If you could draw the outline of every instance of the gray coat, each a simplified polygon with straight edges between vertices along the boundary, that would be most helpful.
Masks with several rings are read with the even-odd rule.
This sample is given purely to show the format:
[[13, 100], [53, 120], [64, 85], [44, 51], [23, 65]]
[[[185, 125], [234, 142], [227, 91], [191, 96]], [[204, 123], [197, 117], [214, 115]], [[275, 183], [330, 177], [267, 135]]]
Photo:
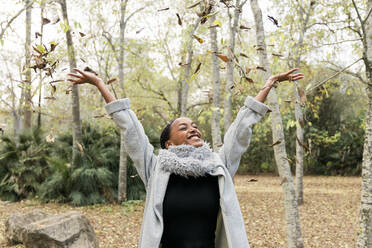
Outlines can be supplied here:
[[[214, 159], [217, 166], [215, 170], [210, 171], [211, 175], [218, 176], [218, 180], [220, 195], [220, 210], [218, 215], [216, 233], [216, 248], [245, 248], [249, 247], [242, 215], [232, 179], [238, 168], [242, 154], [245, 152], [249, 145], [252, 131], [251, 126], [258, 122], [266, 113], [269, 107], [251, 97], [247, 97], [235, 120], [231, 125], [224, 137], [224, 144], [221, 148], [218, 154], [214, 152]], [[141, 124], [130, 107], [129, 99], [122, 99], [110, 103], [105, 106], [108, 114], [112, 115], [114, 121], [121, 129], [125, 138], [125, 148], [130, 157], [133, 161], [139, 175], [145, 184], [147, 192], [146, 201], [141, 231], [139, 248], [159, 248], [163, 230], [163, 209], [162, 205], [169, 179], [170, 173], [162, 170], [158, 163], [157, 155], [154, 154], [154, 149], [147, 137]]]

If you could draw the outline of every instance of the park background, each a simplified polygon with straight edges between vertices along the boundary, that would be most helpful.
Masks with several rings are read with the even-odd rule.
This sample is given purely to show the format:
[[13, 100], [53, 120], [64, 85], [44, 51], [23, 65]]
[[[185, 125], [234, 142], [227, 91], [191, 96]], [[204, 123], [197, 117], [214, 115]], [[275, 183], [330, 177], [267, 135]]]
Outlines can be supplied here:
[[[224, 133], [249, 95], [254, 96], [259, 92], [268, 76], [298, 67], [306, 78], [298, 82], [282, 82], [267, 101], [272, 111], [254, 126], [250, 147], [243, 157], [235, 182], [252, 247], [291, 247], [290, 231], [286, 225], [286, 211], [299, 211], [302, 234], [306, 247], [354, 247], [360, 235], [360, 219], [362, 168], [371, 169], [370, 150], [362, 149], [366, 140], [368, 109], [371, 103], [371, 66], [367, 67], [368, 22], [362, 22], [370, 16], [371, 1], [293, 1], [259, 1], [262, 13], [260, 22], [256, 1], [144, 1], [116, 0], [102, 1], [2, 0], [0, 4], [0, 129], [0, 220], [5, 221], [13, 211], [25, 212], [38, 208], [53, 212], [62, 212], [72, 208], [87, 214], [92, 222], [102, 247], [136, 247], [144, 203], [145, 189], [121, 143], [120, 132], [104, 109], [104, 101], [96, 89], [89, 85], [71, 87], [66, 80], [70, 69], [76, 67], [98, 73], [117, 98], [130, 97], [131, 105], [156, 151], [160, 148], [159, 135], [169, 120], [185, 115], [196, 121], [205, 139], [215, 151], [222, 145]], [[282, 203], [292, 195], [298, 204], [289, 205]], [[286, 155], [278, 163], [275, 154]], [[0, 242], [4, 237], [0, 228]], [[264, 40], [257, 39], [264, 33]]]

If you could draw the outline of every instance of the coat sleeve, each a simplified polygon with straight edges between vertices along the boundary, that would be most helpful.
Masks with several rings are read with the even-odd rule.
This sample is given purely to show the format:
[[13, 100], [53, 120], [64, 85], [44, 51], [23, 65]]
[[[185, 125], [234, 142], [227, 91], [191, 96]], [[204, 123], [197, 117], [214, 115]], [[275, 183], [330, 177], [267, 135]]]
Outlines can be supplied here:
[[130, 108], [130, 102], [128, 98], [114, 101], [106, 105], [105, 108], [109, 115], [111, 115], [115, 123], [120, 127], [122, 135], [124, 135], [124, 145], [125, 149], [129, 156], [133, 161], [139, 175], [146, 186], [151, 174], [152, 168], [154, 167], [157, 158], [154, 153], [154, 149], [144, 131], [143, 127], [137, 118], [135, 114]]
[[224, 144], [219, 151], [219, 154], [223, 162], [226, 166], [231, 176], [233, 177], [238, 169], [240, 162], [241, 157], [248, 147], [249, 146], [252, 132], [252, 126], [259, 121], [266, 113], [269, 109], [268, 106], [256, 100], [252, 97], [248, 96], [245, 101], [244, 105], [238, 113], [236, 118], [227, 131], [224, 136]]

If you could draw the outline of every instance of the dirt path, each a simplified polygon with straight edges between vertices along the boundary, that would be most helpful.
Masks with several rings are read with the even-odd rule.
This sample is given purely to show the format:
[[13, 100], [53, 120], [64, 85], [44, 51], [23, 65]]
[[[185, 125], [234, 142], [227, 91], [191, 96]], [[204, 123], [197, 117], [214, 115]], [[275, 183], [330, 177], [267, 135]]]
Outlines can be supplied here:
[[[324, 248], [340, 248], [355, 247], [358, 224], [361, 178], [331, 177], [304, 177], [304, 196], [305, 204], [300, 207], [300, 214], [305, 247]], [[286, 247], [286, 235], [282, 194], [279, 177], [249, 176], [237, 176], [235, 180], [236, 188], [245, 222], [249, 241], [252, 248], [273, 248]], [[0, 247], [7, 247], [4, 238], [4, 222], [12, 213], [17, 212], [27, 213], [35, 209], [40, 209], [49, 213], [60, 213], [72, 210], [81, 212], [88, 217], [95, 229], [101, 248], [116, 248], [120, 247], [133, 248], [137, 247], [144, 204], [143, 202], [130, 204], [124, 207], [115, 205], [98, 205], [86, 207], [72, 207], [67, 205], [49, 204], [41, 204], [34, 201], [25, 201], [18, 203], [0, 205]], [[258, 182], [248, 182], [252, 178], [256, 178]], [[20, 245], [12, 247], [24, 247]]]

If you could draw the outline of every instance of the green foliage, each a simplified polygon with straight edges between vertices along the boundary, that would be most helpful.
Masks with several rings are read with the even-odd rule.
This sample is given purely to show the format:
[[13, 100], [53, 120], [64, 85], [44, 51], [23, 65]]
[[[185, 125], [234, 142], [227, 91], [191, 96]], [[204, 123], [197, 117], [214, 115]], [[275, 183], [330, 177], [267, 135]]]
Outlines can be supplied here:
[[18, 141], [9, 137], [1, 137], [2, 144], [0, 151], [0, 198], [11, 201], [15, 201], [34, 196], [38, 189], [39, 185], [44, 179], [47, 174], [48, 164], [47, 166], [47, 161], [49, 154], [49, 147], [42, 137], [42, 133], [39, 129], [35, 129], [30, 133], [21, 134]]

